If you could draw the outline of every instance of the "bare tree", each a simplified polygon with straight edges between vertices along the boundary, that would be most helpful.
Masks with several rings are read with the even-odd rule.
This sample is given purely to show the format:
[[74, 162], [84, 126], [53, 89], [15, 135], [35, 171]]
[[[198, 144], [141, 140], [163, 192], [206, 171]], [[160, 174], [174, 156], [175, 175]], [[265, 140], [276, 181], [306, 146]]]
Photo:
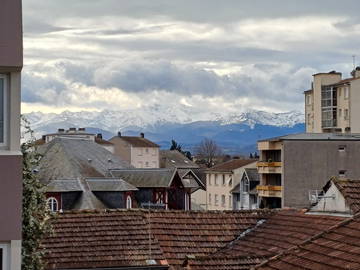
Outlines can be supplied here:
[[220, 146], [214, 141], [210, 139], [206, 138], [204, 138], [195, 149], [196, 156], [201, 159], [205, 160], [207, 167], [210, 167], [214, 165], [214, 159], [222, 155], [222, 150]]

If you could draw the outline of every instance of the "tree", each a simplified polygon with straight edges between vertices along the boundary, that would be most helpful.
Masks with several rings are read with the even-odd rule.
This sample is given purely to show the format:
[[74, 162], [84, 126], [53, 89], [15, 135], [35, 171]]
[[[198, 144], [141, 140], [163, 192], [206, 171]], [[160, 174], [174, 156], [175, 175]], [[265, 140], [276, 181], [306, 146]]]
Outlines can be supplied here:
[[205, 137], [195, 149], [196, 151], [196, 155], [200, 158], [205, 160], [205, 164], [209, 167], [213, 166], [215, 158], [221, 156], [222, 154], [222, 150], [220, 146], [218, 146], [216, 142], [210, 139], [206, 138]]
[[252, 153], [250, 153], [249, 158], [252, 159], [254, 158]]
[[40, 246], [42, 239], [51, 233], [50, 214], [47, 207], [43, 184], [41, 184], [37, 176], [34, 172], [34, 168], [38, 166], [40, 155], [34, 151], [34, 139], [27, 120], [23, 118], [22, 121], [27, 134], [31, 134], [31, 139], [27, 142], [22, 144], [21, 148], [23, 156], [23, 200], [22, 223], [22, 270], [40, 270], [44, 269], [44, 264], [42, 260], [44, 253]]
[[171, 141], [171, 145], [170, 150], [176, 150], [182, 153], [182, 146], [176, 142], [176, 141], [172, 139]]

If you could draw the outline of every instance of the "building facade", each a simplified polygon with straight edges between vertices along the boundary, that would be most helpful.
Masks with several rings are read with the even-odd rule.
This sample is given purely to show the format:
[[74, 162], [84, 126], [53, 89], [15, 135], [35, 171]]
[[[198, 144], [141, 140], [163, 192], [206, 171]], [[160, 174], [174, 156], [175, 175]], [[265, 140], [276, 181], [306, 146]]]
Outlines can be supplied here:
[[259, 184], [259, 175], [256, 168], [245, 168], [244, 172], [239, 184], [236, 185], [231, 191], [233, 199], [233, 210], [238, 210], [247, 209], [245, 210], [258, 209], [259, 205], [258, 197], [256, 188]]
[[327, 73], [319, 73], [313, 75], [313, 79], [312, 88], [304, 92], [305, 96], [305, 110], [306, 132], [311, 133], [333, 132], [360, 133], [360, 121], [358, 117], [360, 113], [360, 67], [358, 67], [351, 73], [353, 78], [342, 79], [342, 74], [334, 71]]
[[257, 165], [260, 178], [260, 184], [257, 189], [260, 200], [260, 207], [274, 208], [287, 207], [293, 207], [300, 208], [309, 207], [311, 203], [309, 198], [314, 191], [321, 190], [330, 178], [335, 176], [355, 179], [359, 179], [360, 175], [360, 167], [357, 162], [360, 158], [360, 135], [320, 133], [316, 134], [304, 133], [306, 134], [296, 134], [264, 140], [258, 142], [258, 149], [260, 153], [260, 160]]
[[144, 137], [144, 133], [140, 133], [140, 137], [132, 136], [124, 136], [118, 131], [118, 135], [113, 137], [109, 141], [114, 144], [114, 154], [118, 156], [122, 159], [128, 162], [133, 166], [137, 168], [159, 168], [159, 145], [156, 144], [149, 140]]
[[22, 195], [22, 158], [20, 150], [20, 118], [21, 84], [21, 72], [23, 64], [22, 43], [22, 23], [21, 0], [1, 0], [0, 17], [0, 225], [0, 269], [9, 270], [20, 270], [21, 266], [21, 217]]
[[204, 199], [198, 198], [197, 199], [199, 202], [204, 201], [206, 202], [206, 210], [233, 210], [233, 203], [232, 190], [240, 181], [246, 168], [256, 168], [256, 160], [250, 160], [234, 159], [215, 166], [206, 171], [206, 191], [201, 190], [194, 192], [193, 196], [201, 197]]

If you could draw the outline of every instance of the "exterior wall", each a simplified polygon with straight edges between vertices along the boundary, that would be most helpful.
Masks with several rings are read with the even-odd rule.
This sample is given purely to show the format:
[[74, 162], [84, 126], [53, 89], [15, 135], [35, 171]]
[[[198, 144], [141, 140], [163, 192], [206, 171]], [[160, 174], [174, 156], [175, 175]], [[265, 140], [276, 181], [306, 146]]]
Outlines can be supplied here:
[[351, 114], [349, 108], [350, 102], [350, 96], [351, 90], [349, 89], [349, 96], [347, 99], [345, 96], [345, 88], [349, 88], [350, 87], [342, 85], [338, 87], [337, 92], [337, 113], [338, 119], [337, 117], [338, 124], [337, 122], [339, 129], [340, 127], [344, 133], [346, 127], [350, 127], [350, 123], [349, 119], [350, 118], [346, 119], [345, 114], [345, 110], [349, 110], [349, 117]]
[[21, 71], [23, 63], [22, 42], [22, 25], [21, 0], [2, 0], [0, 6], [0, 73], [8, 76], [8, 96], [6, 102], [6, 111], [5, 118], [7, 122], [5, 128], [7, 140], [5, 146], [0, 149], [0, 242], [8, 244], [10, 256], [9, 270], [21, 270], [21, 224], [22, 192], [22, 159], [20, 151], [20, 113], [21, 91]]
[[360, 113], [360, 79], [351, 82], [351, 87], [349, 92], [350, 106], [350, 111], [349, 109], [350, 117], [350, 122], [351, 132], [354, 133], [360, 133], [360, 117], [359, 119]]
[[350, 213], [350, 208], [346, 204], [345, 200], [343, 196], [339, 191], [334, 184], [331, 184], [331, 186], [325, 194], [324, 196], [327, 197], [332, 197], [333, 195], [333, 198], [323, 198], [314, 206], [309, 210], [312, 212], [329, 212], [346, 213]]
[[0, 72], [4, 70], [7, 71], [21, 70], [23, 64], [22, 43], [22, 30], [21, 7], [21, 0], [1, 0], [0, 17]]
[[63, 210], [70, 210], [74, 209], [74, 207], [76, 203], [80, 197], [82, 192], [63, 192], [61, 195], [61, 200], [62, 204], [61, 206]]
[[306, 132], [310, 133], [314, 132], [314, 98], [313, 91], [310, 91], [305, 93], [305, 122]]
[[199, 189], [191, 194], [191, 209], [194, 210], [207, 210], [207, 196], [206, 198], [207, 193], [205, 190]]
[[314, 109], [314, 127], [313, 132], [316, 133], [322, 133], [321, 118], [321, 89], [322, 85], [327, 85], [336, 83], [340, 81], [341, 79], [341, 74], [320, 73], [322, 74], [316, 74], [314, 75], [313, 84], [313, 93], [314, 101], [313, 99]]
[[[254, 162], [236, 169], [231, 172], [206, 172], [207, 190], [206, 194], [207, 206], [207, 210], [233, 210], [233, 200], [231, 190], [239, 183], [244, 172], [246, 168], [256, 168], [256, 163], [258, 162]], [[222, 200], [222, 196], [225, 196], [225, 203], [223, 204]], [[222, 182], [225, 176], [225, 186]], [[217, 185], [215, 185], [215, 178], [217, 178]], [[211, 204], [209, 201], [209, 194], [211, 197]], [[216, 203], [215, 199], [217, 196], [218, 202]], [[229, 179], [232, 179], [232, 183], [230, 183]]]
[[131, 146], [131, 165], [132, 165], [137, 168], [159, 168], [159, 148], [155, 147], [135, 147]]
[[101, 145], [102, 147], [107, 150], [113, 154], [114, 154], [115, 150], [114, 149], [114, 145], [102, 144]]
[[126, 161], [131, 164], [131, 146], [126, 142], [119, 137], [114, 137], [109, 140], [109, 141], [115, 145], [113, 145], [114, 149], [114, 155], [118, 156], [119, 157], [123, 160]]
[[[360, 141], [333, 141], [284, 141], [283, 158], [283, 171], [282, 178], [283, 194], [282, 207], [294, 207], [301, 208], [310, 206], [308, 195], [310, 190], [321, 190], [322, 188], [332, 176], [339, 176], [339, 170], [346, 170], [345, 177], [352, 179], [360, 179], [360, 166], [357, 164], [360, 159]], [[339, 145], [345, 145], [345, 151], [339, 151]]]

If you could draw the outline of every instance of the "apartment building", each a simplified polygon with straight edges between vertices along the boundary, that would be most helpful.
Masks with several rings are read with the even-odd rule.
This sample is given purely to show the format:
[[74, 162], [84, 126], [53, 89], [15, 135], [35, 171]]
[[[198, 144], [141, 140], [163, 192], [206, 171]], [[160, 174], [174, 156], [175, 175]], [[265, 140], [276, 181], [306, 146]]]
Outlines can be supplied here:
[[20, 150], [20, 107], [21, 85], [21, 72], [23, 64], [22, 43], [22, 23], [21, 0], [2, 0], [0, 7], [0, 269], [9, 270], [21, 270], [21, 218], [22, 196], [22, 156]]
[[306, 133], [302, 134], [295, 134], [258, 141], [258, 149], [260, 153], [260, 160], [257, 164], [261, 184], [257, 186], [258, 195], [260, 199], [260, 207], [274, 208], [287, 207], [305, 208], [311, 205], [311, 196], [321, 190], [331, 177], [337, 177], [355, 179], [360, 179], [360, 167], [358, 163], [360, 159], [360, 134], [324, 133]]
[[360, 115], [360, 66], [351, 72], [352, 78], [342, 79], [342, 74], [338, 72], [332, 71], [328, 73], [318, 73], [313, 75], [313, 79], [312, 88], [304, 92], [305, 96], [305, 110], [306, 132], [310, 133], [337, 132], [360, 133], [360, 120], [358, 116]]
[[118, 156], [123, 160], [127, 161], [133, 166], [137, 168], [159, 168], [159, 146], [153, 142], [145, 138], [144, 133], [140, 133], [140, 137], [132, 136], [124, 136], [118, 131], [118, 135], [113, 137], [109, 141], [114, 144], [114, 154]]
[[[205, 195], [205, 199], [207, 207], [207, 210], [233, 210], [233, 205], [232, 190], [240, 181], [246, 168], [256, 168], [256, 160], [252, 159], [234, 159], [229, 161], [219, 164], [213, 167], [206, 171], [206, 192], [200, 190], [195, 192], [193, 195], [197, 197]], [[196, 198], [200, 201], [202, 199]]]

